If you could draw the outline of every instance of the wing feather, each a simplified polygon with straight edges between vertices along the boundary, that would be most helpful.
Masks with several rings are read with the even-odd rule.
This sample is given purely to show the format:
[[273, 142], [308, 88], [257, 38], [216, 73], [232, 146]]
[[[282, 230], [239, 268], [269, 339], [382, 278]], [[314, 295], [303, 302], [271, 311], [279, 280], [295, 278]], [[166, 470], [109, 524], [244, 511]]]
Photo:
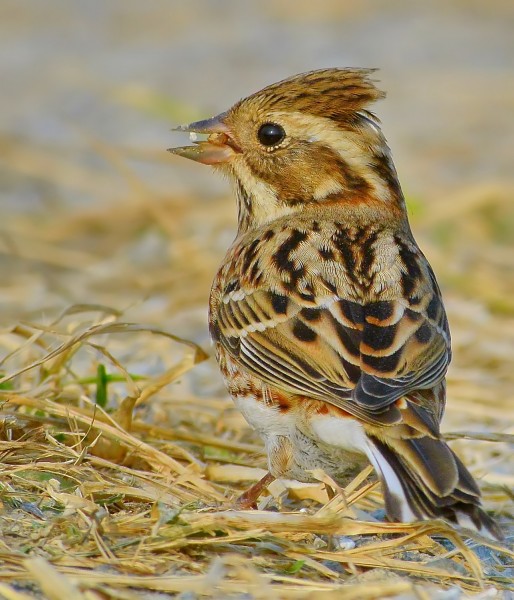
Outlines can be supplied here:
[[[222, 301], [218, 305], [215, 317], [217, 340], [233, 358], [252, 373], [274, 387], [329, 402], [370, 423], [381, 424], [399, 422], [402, 417], [394, 405], [398, 399], [411, 395], [408, 399], [416, 404], [418, 417], [423, 420], [421, 413], [426, 408], [429, 415], [439, 415], [440, 407], [423, 406], [424, 398], [431, 397], [416, 392], [432, 388], [443, 381], [450, 358], [449, 331], [437, 283], [424, 257], [414, 247], [409, 258], [409, 277], [416, 271], [418, 281], [407, 284], [411, 296], [387, 290], [375, 300], [348, 298], [348, 278], [332, 277], [324, 289], [334, 293], [305, 298], [301, 294], [289, 293], [285, 284], [283, 293], [278, 292], [279, 285], [272, 285], [264, 278], [257, 289], [240, 290], [232, 280], [221, 291]], [[319, 266], [302, 265], [303, 272], [319, 274]], [[438, 421], [427, 415], [427, 424]]]

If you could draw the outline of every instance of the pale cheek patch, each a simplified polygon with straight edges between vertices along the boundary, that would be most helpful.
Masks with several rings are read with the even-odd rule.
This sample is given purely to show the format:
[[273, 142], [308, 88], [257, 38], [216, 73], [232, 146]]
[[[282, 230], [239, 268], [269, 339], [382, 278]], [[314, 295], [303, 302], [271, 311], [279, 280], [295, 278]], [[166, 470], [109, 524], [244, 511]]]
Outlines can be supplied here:
[[313, 198], [316, 200], [322, 200], [329, 196], [343, 191], [343, 187], [336, 179], [328, 178], [316, 187], [314, 191]]
[[[318, 141], [322, 140], [324, 144], [336, 151], [349, 166], [354, 171], [374, 188], [376, 197], [387, 202], [390, 198], [390, 191], [388, 187], [369, 165], [368, 160], [370, 150], [373, 152], [383, 148], [385, 141], [377, 124], [368, 119], [369, 126], [365, 132], [342, 131], [328, 118], [305, 115], [300, 112], [289, 113], [277, 112], [276, 116], [284, 123], [287, 130], [292, 137], [305, 138], [305, 132], [309, 133], [308, 141]], [[368, 151], [363, 148], [363, 134], [368, 133]], [[320, 195], [320, 199], [324, 196]]]
[[[258, 226], [272, 221], [293, 212], [293, 208], [286, 205], [278, 200], [277, 193], [275, 189], [270, 185], [255, 177], [242, 158], [233, 162], [232, 167], [235, 175], [239, 181], [245, 192], [251, 201], [251, 220], [254, 226]], [[253, 198], [258, 198], [258, 201], [254, 201]]]
[[253, 174], [242, 157], [238, 157], [238, 160], [233, 161], [233, 165], [234, 173], [244, 189], [250, 196], [259, 198], [260, 203], [270, 206], [277, 205], [277, 195], [273, 187], [259, 179]]

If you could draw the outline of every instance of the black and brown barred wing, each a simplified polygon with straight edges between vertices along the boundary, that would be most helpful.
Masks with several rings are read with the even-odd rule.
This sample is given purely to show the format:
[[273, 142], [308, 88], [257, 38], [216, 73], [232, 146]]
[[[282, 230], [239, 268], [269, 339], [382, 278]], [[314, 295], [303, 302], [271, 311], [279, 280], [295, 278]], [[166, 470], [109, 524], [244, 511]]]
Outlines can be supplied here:
[[[332, 235], [328, 245], [312, 232], [296, 232], [277, 245], [270, 258], [260, 256], [260, 241], [255, 240], [239, 253], [236, 261], [226, 273], [218, 301], [211, 316], [211, 331], [214, 337], [244, 369], [276, 388], [329, 402], [372, 424], [380, 425], [398, 423], [403, 418], [395, 402], [413, 391], [420, 405], [420, 418], [430, 430], [437, 430], [444, 400], [439, 398], [437, 406], [430, 406], [434, 398], [422, 393], [443, 381], [450, 356], [448, 327], [438, 288], [427, 261], [411, 241], [373, 236], [373, 242], [381, 251], [376, 263], [359, 254], [362, 243], [339, 249], [343, 238]], [[370, 276], [363, 272], [363, 261], [367, 261]], [[385, 241], [393, 246], [389, 253], [383, 250]], [[369, 253], [375, 254], [376, 248], [369, 244]]]

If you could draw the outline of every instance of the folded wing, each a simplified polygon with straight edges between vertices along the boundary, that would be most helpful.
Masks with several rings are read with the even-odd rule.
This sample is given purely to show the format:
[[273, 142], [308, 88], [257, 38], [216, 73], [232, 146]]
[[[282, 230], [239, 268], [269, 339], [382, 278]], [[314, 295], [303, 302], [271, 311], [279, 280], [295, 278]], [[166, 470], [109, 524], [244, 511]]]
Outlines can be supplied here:
[[436, 429], [442, 407], [423, 406], [424, 395], [410, 393], [431, 388], [443, 380], [450, 358], [448, 327], [437, 284], [431, 275], [424, 296], [362, 303], [344, 298], [344, 289], [315, 300], [277, 293], [263, 286], [248, 293], [227, 294], [219, 305], [216, 317], [217, 341], [246, 369], [272, 386], [290, 393], [319, 399], [341, 408], [370, 424], [383, 425], [398, 423], [403, 419], [395, 403], [401, 398], [408, 396], [430, 428]]

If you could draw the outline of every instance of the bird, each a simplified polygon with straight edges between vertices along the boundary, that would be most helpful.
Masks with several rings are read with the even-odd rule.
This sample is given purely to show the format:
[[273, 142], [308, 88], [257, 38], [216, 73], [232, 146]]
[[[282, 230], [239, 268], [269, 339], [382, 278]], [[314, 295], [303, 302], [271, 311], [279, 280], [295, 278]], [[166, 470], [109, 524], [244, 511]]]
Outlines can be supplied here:
[[446, 374], [451, 357], [451, 337], [441, 292], [431, 267], [412, 235], [400, 182], [380, 122], [369, 106], [385, 97], [373, 78], [374, 68], [326, 68], [296, 75], [275, 83], [239, 101], [220, 115], [176, 128], [189, 133], [193, 144], [170, 149], [173, 154], [206, 164], [228, 176], [234, 187], [238, 213], [238, 231], [215, 277], [209, 300], [209, 328], [221, 374], [236, 406], [265, 443], [269, 472], [238, 499], [238, 508], [251, 508], [265, 488], [277, 477], [313, 482], [313, 470], [322, 469], [339, 483], [371, 463], [382, 485], [388, 521], [409, 522], [440, 518], [453, 525], [464, 526], [501, 541], [501, 529], [482, 507], [479, 485], [439, 432], [446, 402]]

